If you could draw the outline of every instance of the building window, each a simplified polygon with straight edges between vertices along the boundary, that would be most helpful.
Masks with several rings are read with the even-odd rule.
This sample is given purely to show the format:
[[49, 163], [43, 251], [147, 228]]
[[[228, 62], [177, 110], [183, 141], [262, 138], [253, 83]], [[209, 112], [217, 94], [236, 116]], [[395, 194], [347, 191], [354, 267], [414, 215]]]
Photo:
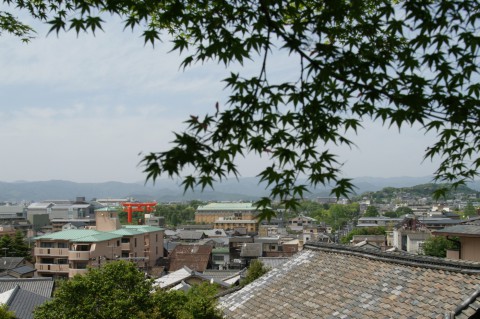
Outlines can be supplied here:
[[224, 256], [222, 255], [214, 255], [213, 258], [214, 261], [218, 261], [223, 262], [224, 260]]
[[64, 242], [60, 242], [57, 244], [58, 248], [68, 248], [68, 244]]
[[121, 241], [123, 243], [130, 243], [130, 239], [128, 238], [122, 238]]
[[53, 248], [53, 243], [51, 242], [41, 242], [40, 245], [41, 248]]
[[75, 264], [74, 265], [74, 269], [87, 269], [88, 263], [77, 263]]
[[134, 247], [137, 247], [137, 238], [135, 238], [134, 241]]
[[77, 245], [76, 251], [90, 251], [90, 246], [88, 245]]
[[52, 264], [54, 263], [54, 259], [52, 258], [42, 258], [41, 261], [41, 263], [46, 264]]

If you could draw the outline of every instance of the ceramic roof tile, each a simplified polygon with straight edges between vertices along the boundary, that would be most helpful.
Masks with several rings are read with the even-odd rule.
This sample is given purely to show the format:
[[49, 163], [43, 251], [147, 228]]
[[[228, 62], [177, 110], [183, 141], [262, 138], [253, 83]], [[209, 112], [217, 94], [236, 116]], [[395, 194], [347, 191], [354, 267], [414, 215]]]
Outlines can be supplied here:
[[[340, 318], [342, 314], [349, 318], [442, 318], [445, 314], [455, 312], [458, 306], [480, 289], [480, 264], [447, 262], [439, 259], [372, 252], [355, 248], [340, 248], [336, 245], [316, 244], [307, 246], [304, 250], [285, 263], [244, 288], [220, 299], [220, 305], [227, 318], [238, 318], [245, 314], [253, 318], [260, 313], [263, 318], [307, 318], [312, 314], [317, 318]], [[316, 292], [311, 295], [305, 292]]]

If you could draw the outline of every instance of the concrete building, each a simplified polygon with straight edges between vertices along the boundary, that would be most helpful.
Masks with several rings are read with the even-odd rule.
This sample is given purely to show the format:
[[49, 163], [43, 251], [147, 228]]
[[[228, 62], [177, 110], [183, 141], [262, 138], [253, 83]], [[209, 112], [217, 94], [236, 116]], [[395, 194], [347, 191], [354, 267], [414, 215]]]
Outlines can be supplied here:
[[138, 225], [121, 226], [116, 211], [98, 211], [96, 215], [96, 229], [71, 229], [48, 234], [35, 238], [35, 246], [34, 255], [36, 259], [36, 267], [38, 276], [43, 277], [66, 278], [79, 274], [84, 274], [88, 267], [101, 267], [104, 263], [117, 260], [130, 260], [136, 262], [138, 267], [147, 270], [154, 266], [158, 258], [163, 257], [163, 229], [157, 227]]
[[254, 220], [257, 216], [259, 212], [256, 208], [252, 203], [210, 203], [203, 206], [199, 206], [195, 214], [195, 223], [205, 223], [210, 224], [215, 222], [218, 220]]

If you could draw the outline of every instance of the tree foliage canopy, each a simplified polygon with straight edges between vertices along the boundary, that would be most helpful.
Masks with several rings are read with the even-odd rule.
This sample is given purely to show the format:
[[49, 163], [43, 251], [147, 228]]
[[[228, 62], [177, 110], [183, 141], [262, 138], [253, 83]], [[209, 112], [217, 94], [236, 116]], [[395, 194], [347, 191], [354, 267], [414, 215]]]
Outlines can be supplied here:
[[[332, 145], [354, 146], [349, 134], [361, 128], [364, 121], [369, 119], [400, 128], [414, 124], [438, 134], [437, 141], [426, 149], [425, 159], [440, 157], [442, 161], [435, 175], [438, 181], [450, 181], [456, 186], [478, 175], [480, 142], [478, 65], [480, 38], [478, 32], [480, 15], [478, 0], [409, 0], [403, 1], [379, 0], [296, 0], [241, 0], [233, 1], [211, 0], [160, 1], [56, 0], [3, 0], [16, 8], [27, 11], [34, 17], [51, 24], [51, 31], [69, 30], [94, 32], [102, 28], [102, 15], [108, 13], [123, 17], [126, 28], [141, 29], [146, 42], [157, 43], [167, 33], [173, 44], [173, 50], [188, 53], [181, 66], [186, 67], [197, 62], [214, 61], [227, 65], [260, 59], [258, 74], [250, 76], [232, 72], [224, 81], [230, 92], [227, 108], [220, 108], [218, 103], [211, 114], [190, 116], [187, 131], [176, 133], [171, 150], [149, 153], [142, 159], [148, 179], [154, 180], [162, 174], [173, 177], [182, 174], [187, 168], [194, 172], [183, 177], [184, 189], [211, 186], [213, 181], [238, 174], [236, 159], [249, 153], [268, 157], [271, 164], [258, 174], [271, 188], [271, 197], [259, 200], [259, 207], [269, 207], [273, 198], [282, 200], [287, 208], [296, 208], [307, 187], [298, 179], [306, 175], [311, 185], [334, 184], [332, 192], [335, 196], [345, 195], [354, 188], [350, 180], [341, 176], [342, 162], [331, 149]], [[278, 80], [269, 76], [269, 55], [276, 50], [286, 50], [298, 66], [298, 73], [289, 79]], [[23, 37], [29, 30], [16, 18], [5, 25], [2, 18], [0, 28]], [[261, 217], [268, 218], [274, 214], [267, 209]], [[1, 17], [13, 18], [3, 11]]]
[[91, 268], [86, 275], [78, 275], [71, 279], [62, 283], [54, 294], [54, 298], [37, 308], [34, 314], [34, 319], [96, 319], [109, 318], [130, 319], [137, 318], [144, 312], [152, 308], [150, 293], [152, 289], [151, 282], [147, 281], [143, 273], [137, 270], [135, 264], [122, 261], [117, 261], [105, 265], [99, 268]]
[[265, 266], [264, 266], [262, 262], [261, 261], [257, 259], [252, 261], [249, 266], [245, 277], [240, 283], [241, 286], [244, 286], [250, 283], [259, 278], [265, 274], [271, 269]]
[[319, 222], [323, 222], [331, 226], [335, 231], [341, 228], [349, 222], [355, 221], [358, 217], [360, 208], [358, 203], [353, 203], [348, 205], [338, 204], [331, 204], [328, 209], [321, 208], [314, 211], [310, 213], [310, 217], [316, 218]]
[[358, 228], [354, 229], [345, 236], [341, 238], [341, 243], [345, 244], [349, 244], [350, 242], [353, 238], [353, 236], [360, 235], [385, 235], [386, 233], [386, 228], [382, 226], [378, 226], [380, 227], [366, 227]]
[[449, 249], [458, 249], [458, 243], [452, 240], [450, 240], [443, 236], [432, 236], [427, 239], [424, 243], [423, 247], [423, 251], [425, 255], [437, 257], [446, 257], [446, 251]]
[[92, 268], [84, 275], [78, 275], [67, 281], [61, 282], [60, 287], [55, 290], [53, 299], [38, 307], [34, 313], [34, 319], [100, 319], [104, 318], [133, 319], [211, 319], [222, 318], [221, 314], [216, 307], [216, 299], [217, 287], [208, 283], [192, 287], [188, 292], [178, 291], [154, 291], [151, 280], [145, 278], [144, 274], [136, 268], [135, 263], [120, 261], [116, 261], [97, 268]]

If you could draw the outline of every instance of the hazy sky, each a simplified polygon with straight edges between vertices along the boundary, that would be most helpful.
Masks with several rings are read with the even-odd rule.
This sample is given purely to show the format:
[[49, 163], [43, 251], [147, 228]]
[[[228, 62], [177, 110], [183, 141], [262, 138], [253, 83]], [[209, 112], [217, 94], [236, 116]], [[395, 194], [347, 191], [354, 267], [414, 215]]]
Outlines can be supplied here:
[[[172, 131], [181, 130], [184, 121], [192, 114], [214, 113], [214, 105], [218, 100], [223, 108], [228, 94], [221, 81], [231, 70], [214, 64], [196, 65], [184, 71], [178, 68], [181, 60], [177, 53], [168, 53], [170, 46], [169, 42], [144, 46], [140, 33], [124, 32], [120, 23], [109, 23], [96, 36], [81, 34], [78, 38], [73, 32], [47, 35], [47, 26], [36, 26], [39, 35], [30, 44], [24, 44], [18, 39], [5, 34], [0, 36], [0, 147], [2, 151], [0, 170], [0, 181], [26, 180], [31, 181], [58, 179], [85, 182], [121, 181], [126, 182], [143, 181], [145, 177], [139, 164], [141, 152], [165, 150], [173, 137]], [[438, 163], [422, 162], [425, 149], [434, 139], [434, 135], [426, 135], [417, 128], [405, 129], [399, 134], [397, 129], [388, 130], [379, 124], [365, 123], [365, 129], [353, 138], [359, 148], [337, 150], [341, 160], [345, 162], [343, 170], [347, 177], [369, 176], [382, 177], [432, 175]], [[295, 74], [297, 65], [283, 53], [272, 59], [269, 74], [275, 78]], [[238, 162], [243, 177], [257, 175], [265, 160], [250, 157]], [[260, 60], [246, 66], [248, 72], [258, 72]]]

